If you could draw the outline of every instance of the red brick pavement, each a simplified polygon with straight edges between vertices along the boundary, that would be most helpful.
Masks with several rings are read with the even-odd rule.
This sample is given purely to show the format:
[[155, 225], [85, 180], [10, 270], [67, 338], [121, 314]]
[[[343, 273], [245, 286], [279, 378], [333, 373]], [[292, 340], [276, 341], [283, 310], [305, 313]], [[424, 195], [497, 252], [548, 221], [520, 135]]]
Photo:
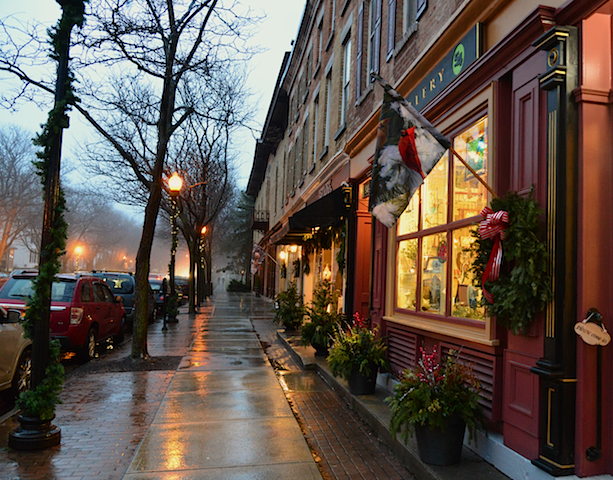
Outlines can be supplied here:
[[55, 423], [62, 429], [62, 441], [60, 446], [36, 452], [19, 452], [6, 448], [7, 434], [17, 424], [12, 421], [5, 423], [0, 434], [0, 472], [1, 480], [114, 480], [122, 478], [130, 463], [137, 447], [154, 417], [174, 372], [166, 371], [148, 372], [98, 373], [82, 377], [75, 375], [66, 382], [62, 398], [63, 403], [58, 406]]
[[332, 479], [341, 480], [391, 480], [414, 479], [387, 448], [379, 442], [372, 433], [333, 391], [318, 392], [286, 392], [288, 397], [306, 435], [307, 441], [319, 458], [322, 474], [326, 480]]

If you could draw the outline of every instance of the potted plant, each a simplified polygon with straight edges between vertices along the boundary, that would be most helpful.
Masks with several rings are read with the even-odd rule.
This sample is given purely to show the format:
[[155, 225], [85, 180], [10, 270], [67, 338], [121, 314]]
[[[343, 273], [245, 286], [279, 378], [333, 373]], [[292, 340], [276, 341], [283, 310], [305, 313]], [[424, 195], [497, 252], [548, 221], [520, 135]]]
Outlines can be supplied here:
[[467, 425], [472, 438], [475, 429], [481, 423], [481, 410], [479, 406], [479, 383], [469, 366], [458, 361], [458, 352], [452, 351], [441, 360], [435, 347], [430, 355], [420, 348], [421, 357], [415, 369], [406, 370], [400, 382], [395, 386], [393, 395], [386, 399], [392, 410], [390, 429], [395, 436], [399, 431], [406, 442], [410, 432], [415, 431], [420, 458], [426, 463], [437, 465], [451, 465], [460, 461], [465, 430]]
[[338, 311], [337, 304], [338, 294], [329, 280], [324, 280], [314, 289], [313, 296], [313, 300], [311, 306], [307, 306], [306, 310], [309, 321], [302, 326], [302, 343], [305, 345], [311, 345], [315, 350], [315, 356], [327, 356], [329, 347], [331, 343], [333, 334], [340, 323], [341, 315]]
[[292, 282], [286, 290], [278, 293], [275, 299], [275, 312], [274, 321], [285, 328], [286, 334], [294, 333], [301, 327], [305, 312], [302, 296], [298, 293], [296, 284]]
[[386, 367], [386, 357], [387, 347], [383, 341], [377, 334], [377, 329], [371, 330], [366, 319], [356, 312], [353, 317], [353, 324], [346, 329], [339, 328], [334, 335], [327, 360], [333, 375], [348, 379], [350, 392], [355, 395], [373, 394], [375, 390], [376, 378], [379, 367]]

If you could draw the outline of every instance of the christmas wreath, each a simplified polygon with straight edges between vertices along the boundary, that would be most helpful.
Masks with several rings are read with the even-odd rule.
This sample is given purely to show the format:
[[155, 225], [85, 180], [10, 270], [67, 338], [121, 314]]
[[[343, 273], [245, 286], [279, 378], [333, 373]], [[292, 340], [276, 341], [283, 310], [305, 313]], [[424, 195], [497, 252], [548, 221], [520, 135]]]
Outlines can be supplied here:
[[492, 199], [491, 208], [487, 207], [482, 212], [484, 220], [473, 234], [475, 238], [472, 248], [475, 256], [471, 269], [475, 279], [483, 289], [482, 303], [487, 309], [489, 315], [496, 317], [497, 321], [516, 334], [525, 334], [539, 311], [544, 310], [552, 296], [550, 275], [548, 269], [548, 253], [544, 242], [539, 239], [539, 219], [541, 212], [531, 193], [527, 198], [512, 192], [501, 198]]

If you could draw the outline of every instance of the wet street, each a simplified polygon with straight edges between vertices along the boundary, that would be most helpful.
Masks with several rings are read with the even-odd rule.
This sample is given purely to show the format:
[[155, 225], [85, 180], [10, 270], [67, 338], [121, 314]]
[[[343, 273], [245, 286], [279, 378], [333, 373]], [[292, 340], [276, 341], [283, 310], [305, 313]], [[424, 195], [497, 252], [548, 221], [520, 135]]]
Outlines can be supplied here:
[[157, 361], [145, 372], [142, 366], [126, 360], [130, 348], [129, 343], [84, 365], [74, 367], [68, 376], [55, 421], [62, 430], [61, 446], [38, 452], [16, 452], [7, 448], [7, 434], [17, 424], [13, 418], [0, 424], [0, 479], [47, 480], [121, 479], [130, 480], [161, 479], [320, 479], [393, 479], [412, 478], [315, 373], [301, 371], [276, 339], [270, 303], [252, 296], [220, 293], [195, 316], [182, 315], [164, 334], [159, 321], [150, 326], [149, 350]]

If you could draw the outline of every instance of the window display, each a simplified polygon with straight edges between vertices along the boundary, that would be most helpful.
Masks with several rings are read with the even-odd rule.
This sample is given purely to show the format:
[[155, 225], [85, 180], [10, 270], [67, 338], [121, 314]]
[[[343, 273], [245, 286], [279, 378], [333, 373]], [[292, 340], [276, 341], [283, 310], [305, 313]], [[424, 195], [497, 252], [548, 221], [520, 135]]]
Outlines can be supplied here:
[[[479, 213], [488, 201], [487, 191], [457, 159], [451, 160], [447, 153], [431, 172], [400, 218], [396, 230], [396, 288], [395, 305], [397, 309], [435, 314], [444, 317], [451, 317], [485, 321], [484, 307], [480, 307], [481, 289], [474, 286], [474, 280], [470, 270], [472, 255], [469, 248], [474, 238], [472, 234], [473, 227], [480, 219]], [[488, 168], [487, 145], [487, 117], [483, 117], [453, 138], [454, 149], [487, 181]]]

